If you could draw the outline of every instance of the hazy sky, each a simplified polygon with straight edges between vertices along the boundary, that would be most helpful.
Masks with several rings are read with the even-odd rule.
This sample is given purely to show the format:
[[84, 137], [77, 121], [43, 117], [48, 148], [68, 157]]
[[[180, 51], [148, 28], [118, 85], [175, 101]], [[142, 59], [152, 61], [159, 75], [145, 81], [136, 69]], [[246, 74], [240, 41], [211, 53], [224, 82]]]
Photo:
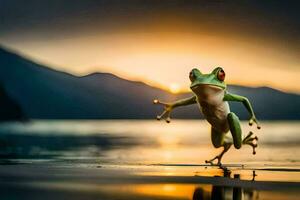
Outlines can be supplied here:
[[57, 69], [80, 75], [97, 71], [106, 72], [111, 72], [125, 78], [141, 80], [153, 85], [162, 87], [187, 90], [189, 85], [188, 73], [193, 67], [197, 67], [204, 72], [210, 72], [215, 66], [222, 66], [225, 70], [227, 83], [254, 86], [271, 86], [282, 90], [300, 93], [300, 3], [296, 1], [236, 1], [158, 0], [137, 1], [119, 0], [99, 0], [95, 1], [85, 0], [0, 0], [0, 44], [18, 51], [38, 61]]

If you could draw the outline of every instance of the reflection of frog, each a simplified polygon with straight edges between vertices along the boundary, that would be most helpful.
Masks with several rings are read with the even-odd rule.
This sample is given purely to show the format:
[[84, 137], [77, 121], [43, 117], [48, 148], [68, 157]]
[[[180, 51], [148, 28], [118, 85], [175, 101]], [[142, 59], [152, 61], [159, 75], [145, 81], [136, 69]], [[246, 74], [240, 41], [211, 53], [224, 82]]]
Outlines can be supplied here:
[[[221, 185], [212, 185], [212, 189], [211, 192], [209, 192], [203, 188], [201, 187], [196, 187], [193, 194], [193, 200], [231, 200], [258, 199], [258, 191], [256, 191], [250, 188], [234, 187], [230, 186], [229, 181], [225, 181], [228, 185], [227, 186]], [[230, 177], [231, 171], [226, 168], [223, 168], [223, 177], [227, 179], [232, 180]], [[240, 174], [235, 174], [234, 179], [239, 180], [240, 180]], [[255, 175], [256, 177], [255, 171], [253, 171], [253, 176], [252, 181], [254, 181]]]
[[[218, 67], [208, 74], [202, 74], [198, 69], [194, 69], [190, 72], [189, 77], [191, 81], [191, 85], [190, 87], [194, 94], [192, 97], [171, 103], [164, 103], [154, 99], [154, 104], [161, 104], [165, 106], [164, 112], [160, 116], [156, 116], [159, 121], [162, 117], [168, 122], [170, 122], [170, 112], [177, 107], [198, 103], [199, 106], [204, 116], [211, 125], [211, 139], [214, 147], [218, 148], [223, 146], [224, 150], [214, 158], [205, 162], [212, 164], [215, 159], [218, 159], [217, 165], [221, 165], [221, 160], [224, 153], [228, 151], [232, 144], [233, 144], [236, 149], [240, 149], [243, 144], [247, 144], [253, 147], [253, 154], [255, 154], [255, 149], [258, 145], [253, 141], [257, 140], [257, 137], [251, 137], [253, 133], [251, 132], [242, 140], [242, 133], [239, 118], [234, 113], [229, 111], [229, 106], [227, 101], [235, 101], [242, 102], [252, 117], [249, 119], [249, 126], [256, 122], [258, 130], [260, 128], [250, 103], [246, 97], [228, 93], [226, 90], [226, 85], [224, 81], [225, 77], [225, 73], [223, 69]], [[230, 130], [232, 138], [225, 135]]]

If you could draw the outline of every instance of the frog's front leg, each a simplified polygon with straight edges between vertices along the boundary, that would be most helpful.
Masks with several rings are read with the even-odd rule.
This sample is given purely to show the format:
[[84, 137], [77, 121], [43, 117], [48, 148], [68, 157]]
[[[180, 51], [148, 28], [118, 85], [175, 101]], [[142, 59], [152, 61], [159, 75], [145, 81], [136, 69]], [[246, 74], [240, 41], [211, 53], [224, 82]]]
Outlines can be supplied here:
[[227, 92], [224, 96], [223, 100], [226, 101], [233, 101], [242, 102], [244, 106], [245, 106], [247, 110], [250, 114], [250, 116], [249, 125], [252, 126], [254, 122], [255, 123], [257, 124], [257, 128], [259, 129], [261, 128], [257, 120], [252, 107], [248, 99], [245, 97], [239, 95], [228, 93]]
[[159, 104], [164, 106], [164, 110], [162, 114], [157, 116], [157, 120], [164, 118], [168, 124], [170, 121], [170, 117], [171, 111], [175, 108], [180, 106], [184, 106], [196, 103], [197, 102], [196, 97], [197, 96], [192, 96], [192, 97], [176, 101], [172, 103], [168, 103], [162, 102], [156, 99], [154, 100], [153, 101], [154, 104]]
[[248, 132], [250, 133], [242, 140], [242, 132], [239, 120], [239, 118], [232, 112], [228, 114], [227, 118], [231, 134], [232, 134], [233, 142], [234, 145], [236, 149], [240, 149], [243, 143], [251, 146], [253, 149], [253, 154], [256, 154], [255, 149], [257, 146], [256, 141], [259, 139], [255, 136], [256, 137], [250, 137], [254, 134], [252, 132]]

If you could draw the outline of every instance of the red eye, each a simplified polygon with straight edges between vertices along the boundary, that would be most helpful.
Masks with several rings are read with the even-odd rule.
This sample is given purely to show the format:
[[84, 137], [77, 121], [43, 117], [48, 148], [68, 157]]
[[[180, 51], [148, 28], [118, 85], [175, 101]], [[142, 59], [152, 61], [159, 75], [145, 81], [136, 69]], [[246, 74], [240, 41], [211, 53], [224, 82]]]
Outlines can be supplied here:
[[224, 81], [225, 79], [225, 73], [223, 69], [219, 70], [217, 77], [220, 81]]
[[189, 77], [191, 81], [194, 81], [195, 80], [195, 76], [192, 70], [189, 74]]

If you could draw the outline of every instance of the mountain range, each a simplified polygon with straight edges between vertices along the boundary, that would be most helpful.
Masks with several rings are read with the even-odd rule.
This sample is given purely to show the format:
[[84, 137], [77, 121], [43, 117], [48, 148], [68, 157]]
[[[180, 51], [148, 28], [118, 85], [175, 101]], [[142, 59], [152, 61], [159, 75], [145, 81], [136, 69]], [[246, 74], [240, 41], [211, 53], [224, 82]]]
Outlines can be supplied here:
[[[173, 94], [161, 89], [153, 87], [141, 82], [126, 80], [109, 73], [94, 73], [84, 76], [79, 77], [65, 72], [58, 71], [41, 64], [39, 64], [4, 48], [0, 48], [0, 85], [4, 88], [5, 93], [17, 108], [18, 112], [31, 119], [148, 119], [153, 118], [162, 112], [162, 107], [153, 105], [152, 100], [156, 98], [167, 101], [173, 101], [177, 99], [183, 98], [193, 95], [189, 93]], [[235, 85], [228, 85], [228, 91], [234, 93], [248, 97], [259, 119], [279, 120], [286, 119], [300, 119], [300, 95], [287, 93], [268, 87], [260, 87], [254, 88]], [[174, 109], [173, 118], [202, 118], [196, 105], [192, 105], [185, 108]], [[237, 113], [243, 120], [249, 117], [245, 109], [241, 103], [230, 103], [232, 111]], [[9, 114], [0, 112], [0, 118], [5, 118]], [[15, 110], [11, 109], [10, 115], [14, 114]], [[5, 108], [4, 103], [0, 108]], [[2, 94], [0, 98], [4, 98]]]

